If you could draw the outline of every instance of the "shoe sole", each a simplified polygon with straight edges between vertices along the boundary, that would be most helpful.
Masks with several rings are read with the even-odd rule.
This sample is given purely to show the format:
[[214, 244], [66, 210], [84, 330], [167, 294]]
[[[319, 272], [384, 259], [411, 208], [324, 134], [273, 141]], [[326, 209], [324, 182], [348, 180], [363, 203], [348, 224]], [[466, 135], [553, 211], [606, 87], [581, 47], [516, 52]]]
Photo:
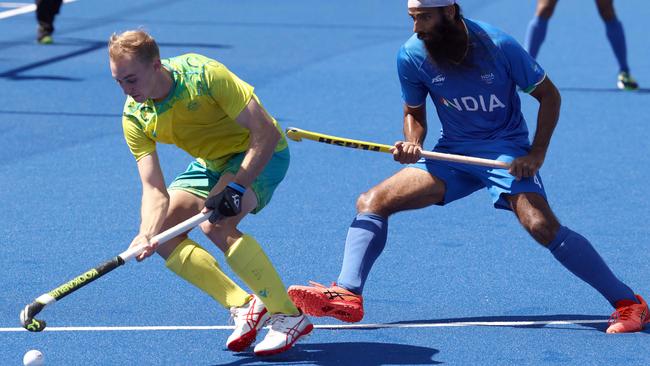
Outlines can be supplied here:
[[248, 348], [256, 339], [258, 331], [266, 322], [269, 318], [268, 312], [265, 308], [259, 317], [258, 321], [252, 329], [235, 340], [230, 343], [226, 345], [228, 349], [234, 352], [241, 352]]
[[244, 334], [229, 344], [226, 345], [228, 349], [234, 352], [241, 352], [250, 347], [252, 343], [256, 340], [257, 332], [256, 328]]
[[353, 323], [359, 322], [363, 317], [363, 311], [357, 307], [351, 306], [345, 303], [334, 301], [330, 301], [327, 296], [322, 293], [298, 288], [289, 288], [288, 293], [295, 305], [308, 315], [319, 317], [327, 316], [335, 318], [344, 322]]
[[258, 351], [254, 352], [256, 356], [269, 356], [281, 353], [286, 351], [290, 349], [298, 340], [312, 332], [313, 328], [313, 324], [309, 324], [291, 343], [286, 345], [283, 347], [278, 349], [262, 351]]

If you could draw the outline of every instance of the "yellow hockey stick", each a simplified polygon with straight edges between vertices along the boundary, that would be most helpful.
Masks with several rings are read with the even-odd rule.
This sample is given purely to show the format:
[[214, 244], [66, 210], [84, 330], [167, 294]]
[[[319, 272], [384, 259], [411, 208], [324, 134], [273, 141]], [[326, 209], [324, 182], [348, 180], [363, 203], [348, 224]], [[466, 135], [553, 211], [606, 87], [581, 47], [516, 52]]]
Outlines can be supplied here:
[[[338, 146], [377, 152], [390, 153], [393, 146], [389, 145], [359, 140], [344, 138], [300, 129], [298, 128], [290, 127], [286, 129], [286, 136], [295, 141], [300, 141], [304, 138], [310, 140], [328, 144]], [[420, 156], [430, 159], [439, 160], [476, 165], [497, 168], [508, 169], [511, 165], [506, 162], [488, 159], [460, 155], [428, 151], [422, 151]]]

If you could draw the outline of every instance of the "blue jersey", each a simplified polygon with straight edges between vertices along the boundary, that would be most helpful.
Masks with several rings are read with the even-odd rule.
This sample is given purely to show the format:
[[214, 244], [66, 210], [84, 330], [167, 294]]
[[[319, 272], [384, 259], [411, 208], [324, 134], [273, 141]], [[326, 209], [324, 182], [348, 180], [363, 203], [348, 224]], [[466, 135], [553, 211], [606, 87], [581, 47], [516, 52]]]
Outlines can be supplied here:
[[540, 66], [513, 38], [502, 31], [485, 23], [464, 19], [468, 32], [470, 49], [461, 66], [438, 68], [429, 57], [424, 44], [415, 34], [401, 47], [397, 58], [398, 72], [402, 90], [402, 98], [407, 105], [415, 107], [423, 105], [426, 101], [426, 96], [430, 95], [434, 103], [442, 126], [440, 143], [454, 143], [507, 140], [519, 144], [529, 145], [527, 125], [521, 111], [517, 87], [528, 93], [544, 80], [545, 72]]

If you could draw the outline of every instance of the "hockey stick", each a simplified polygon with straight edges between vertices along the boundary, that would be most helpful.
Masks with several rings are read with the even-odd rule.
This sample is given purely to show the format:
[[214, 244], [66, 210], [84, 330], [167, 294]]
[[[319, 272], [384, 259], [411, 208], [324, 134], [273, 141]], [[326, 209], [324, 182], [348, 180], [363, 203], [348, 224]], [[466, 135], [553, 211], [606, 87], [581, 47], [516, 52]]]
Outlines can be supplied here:
[[[393, 146], [371, 142], [338, 137], [310, 131], [303, 130], [298, 128], [290, 127], [286, 129], [286, 136], [295, 141], [301, 141], [303, 138], [323, 143], [351, 148], [379, 152], [390, 153]], [[425, 158], [439, 160], [476, 165], [497, 168], [509, 169], [510, 164], [506, 162], [488, 159], [452, 154], [428, 151], [421, 151], [421, 156]]]
[[[123, 252], [116, 257], [101, 264], [91, 269], [60, 286], [38, 297], [30, 304], [26, 305], [20, 313], [20, 317], [21, 325], [26, 329], [33, 332], [39, 332], [46, 328], [46, 321], [33, 318], [48, 305], [57, 301], [101, 277], [127, 262], [138, 255], [143, 251], [143, 247], [133, 247]], [[161, 244], [193, 228], [210, 217], [211, 211], [204, 213], [200, 213], [153, 237], [150, 241]]]

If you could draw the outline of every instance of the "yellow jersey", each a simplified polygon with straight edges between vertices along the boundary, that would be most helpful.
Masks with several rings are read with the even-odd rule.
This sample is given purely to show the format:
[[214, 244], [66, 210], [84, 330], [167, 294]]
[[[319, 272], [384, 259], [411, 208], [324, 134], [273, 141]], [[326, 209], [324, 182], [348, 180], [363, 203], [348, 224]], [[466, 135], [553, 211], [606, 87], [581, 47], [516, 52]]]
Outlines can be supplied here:
[[[240, 79], [222, 64], [210, 58], [197, 54], [187, 54], [161, 60], [164, 67], [172, 73], [173, 86], [168, 95], [163, 101], [157, 102], [149, 99], [142, 103], [138, 103], [129, 96], [125, 102], [122, 120], [124, 136], [131, 152], [137, 160], [155, 151], [157, 142], [176, 145], [205, 164], [207, 168], [218, 171], [232, 155], [246, 151], [249, 144], [249, 130], [238, 124], [235, 120], [253, 97], [261, 105], [252, 86]], [[274, 151], [279, 151], [287, 147], [287, 142], [277, 121], [273, 118], [273, 123], [283, 136]]]

